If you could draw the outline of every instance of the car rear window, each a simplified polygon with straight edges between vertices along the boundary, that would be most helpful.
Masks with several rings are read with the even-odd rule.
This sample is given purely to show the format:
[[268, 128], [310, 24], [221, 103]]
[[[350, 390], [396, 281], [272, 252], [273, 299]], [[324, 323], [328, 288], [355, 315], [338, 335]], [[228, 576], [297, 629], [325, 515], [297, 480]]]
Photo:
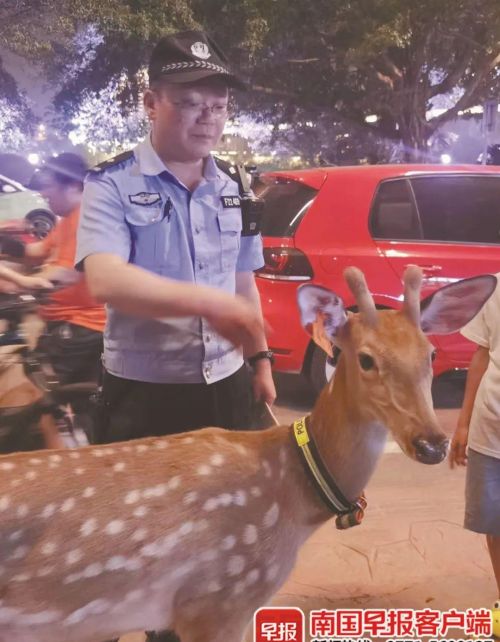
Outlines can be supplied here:
[[257, 186], [255, 191], [258, 196], [265, 201], [262, 226], [262, 235], [270, 237], [288, 237], [293, 236], [300, 222], [309, 208], [317, 193], [316, 189], [306, 186], [296, 181], [279, 179], [266, 179], [265, 183]]
[[381, 183], [377, 192], [372, 209], [370, 225], [372, 234], [375, 238], [395, 240], [423, 240], [462, 243], [500, 244], [500, 176], [442, 175], [394, 179]]

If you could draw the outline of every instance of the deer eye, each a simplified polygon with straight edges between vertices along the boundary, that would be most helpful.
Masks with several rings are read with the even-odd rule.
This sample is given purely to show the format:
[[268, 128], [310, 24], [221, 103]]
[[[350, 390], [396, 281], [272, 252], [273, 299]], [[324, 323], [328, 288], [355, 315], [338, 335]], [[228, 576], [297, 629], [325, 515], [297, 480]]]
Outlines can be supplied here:
[[373, 369], [375, 366], [375, 362], [373, 358], [369, 355], [365, 353], [360, 353], [358, 356], [359, 362], [362, 369], [366, 371]]

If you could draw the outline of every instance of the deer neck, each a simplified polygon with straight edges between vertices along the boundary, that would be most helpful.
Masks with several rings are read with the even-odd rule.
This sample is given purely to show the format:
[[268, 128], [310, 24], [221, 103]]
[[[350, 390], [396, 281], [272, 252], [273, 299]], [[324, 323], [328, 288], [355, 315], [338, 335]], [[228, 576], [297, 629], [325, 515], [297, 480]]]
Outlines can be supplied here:
[[386, 428], [379, 422], [364, 420], [358, 406], [364, 401], [356, 398], [348, 384], [343, 355], [339, 360], [334, 379], [323, 390], [310, 416], [310, 432], [315, 441], [322, 459], [341, 491], [348, 500], [354, 501], [365, 488], [374, 471], [378, 460], [383, 451], [387, 434]]

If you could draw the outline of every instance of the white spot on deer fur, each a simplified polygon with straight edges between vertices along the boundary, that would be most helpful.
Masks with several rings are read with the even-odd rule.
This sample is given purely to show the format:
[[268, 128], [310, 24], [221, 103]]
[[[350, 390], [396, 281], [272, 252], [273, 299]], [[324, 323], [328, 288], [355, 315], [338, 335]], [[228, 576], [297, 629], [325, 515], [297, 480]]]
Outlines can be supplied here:
[[246, 576], [245, 581], [248, 586], [255, 584], [258, 580], [260, 576], [260, 570], [258, 569], [252, 569]]
[[270, 478], [272, 475], [272, 469], [270, 464], [267, 460], [263, 460], [262, 463], [262, 467], [264, 471], [264, 475], [266, 478]]
[[15, 468], [15, 464], [11, 462], [5, 462], [1, 464], [0, 465], [0, 469], [3, 470], [7, 471], [11, 470]]
[[154, 446], [158, 449], [166, 449], [168, 446], [167, 442], [162, 440], [163, 441], [156, 441], [154, 442]]
[[236, 538], [234, 535], [230, 535], [228, 536], [227, 536], [221, 541], [220, 548], [227, 551], [233, 549], [236, 543]]
[[209, 521], [206, 519], [200, 519], [202, 520], [198, 520], [195, 524], [195, 531], [198, 532], [202, 532], [206, 530], [209, 526]]
[[100, 449], [92, 449], [91, 454], [96, 457], [99, 458], [104, 456], [104, 452]]
[[70, 625], [77, 624], [85, 620], [88, 616], [104, 614], [108, 611], [111, 605], [107, 600], [101, 599], [97, 599], [87, 604], [83, 607], [70, 614], [64, 621], [65, 624]]
[[123, 531], [125, 526], [124, 522], [121, 520], [113, 520], [107, 524], [104, 530], [109, 535], [114, 535], [119, 533]]
[[241, 444], [235, 444], [235, 447], [237, 451], [241, 454], [246, 456], [248, 454], [248, 450], [246, 447]]
[[75, 549], [67, 553], [66, 558], [66, 563], [67, 565], [71, 565], [76, 563], [80, 561], [83, 557], [82, 553], [79, 549]]
[[125, 595], [125, 602], [131, 602], [141, 600], [144, 596], [144, 591], [141, 589], [136, 589], [129, 592]]
[[251, 486], [250, 492], [253, 497], [258, 498], [262, 496], [262, 490], [257, 486], [253, 486], [252, 488]]
[[9, 541], [14, 542], [18, 541], [21, 539], [23, 534], [23, 530], [17, 530], [10, 534], [8, 538]]
[[80, 528], [80, 532], [83, 537], [86, 537], [91, 535], [97, 528], [97, 520], [94, 518], [89, 518], [84, 522]]
[[38, 465], [43, 463], [43, 461], [41, 459], [37, 458], [30, 458], [29, 461], [30, 464], [34, 465]]
[[218, 581], [214, 580], [213, 580], [208, 583], [207, 588], [207, 590], [206, 588], [207, 593], [214, 593], [219, 591], [223, 589], [221, 585]]
[[277, 577], [278, 576], [279, 568], [277, 564], [273, 564], [267, 568], [266, 573], [266, 581], [270, 582], [274, 581]]
[[45, 577], [51, 574], [54, 570], [54, 566], [43, 566], [36, 572], [37, 577]]
[[192, 437], [186, 437], [182, 439], [182, 444], [184, 445], [188, 445], [193, 443], [194, 442], [194, 438]]
[[11, 581], [16, 582], [25, 582], [30, 580], [31, 579], [31, 575], [27, 573], [20, 573], [22, 574], [17, 574], [11, 577]]
[[80, 457], [80, 453], [76, 451], [72, 450], [69, 455], [70, 458], [75, 459], [79, 459]]
[[227, 567], [227, 571], [230, 576], [235, 576], [241, 574], [244, 569], [245, 565], [245, 558], [240, 555], [235, 555], [229, 558]]
[[45, 542], [41, 548], [41, 553], [46, 556], [51, 555], [57, 550], [57, 545], [53, 542]]
[[245, 584], [244, 582], [240, 580], [235, 583], [233, 587], [232, 592], [234, 595], [240, 595], [243, 591], [245, 588]]
[[111, 571], [119, 570], [125, 568], [126, 562], [126, 558], [122, 556], [114, 556], [107, 560], [105, 564], [105, 569]]
[[219, 496], [218, 499], [219, 504], [225, 507], [231, 505], [232, 501], [232, 495], [228, 493], [224, 493]]
[[179, 566], [172, 572], [171, 577], [175, 579], [182, 577], [188, 574], [194, 570], [196, 566], [193, 561], [189, 561]]
[[140, 554], [146, 557], [161, 557], [163, 550], [158, 542], [153, 542], [143, 546], [140, 550]]
[[124, 471], [126, 466], [124, 462], [118, 462], [113, 466], [113, 470], [116, 472], [120, 472]]
[[257, 530], [256, 526], [252, 524], [249, 524], [245, 526], [243, 533], [243, 540], [244, 544], [249, 545], [254, 544], [257, 540]]
[[211, 467], [205, 464], [203, 464], [198, 467], [197, 471], [198, 475], [205, 476], [206, 476], [210, 475], [212, 471]]
[[187, 522], [186, 522], [180, 527], [178, 532], [181, 536], [185, 536], [189, 534], [193, 531], [193, 522], [189, 521]]
[[149, 512], [149, 509], [145, 506], [141, 506], [139, 507], [138, 507], [133, 511], [133, 515], [138, 518], [143, 517]]
[[274, 502], [269, 510], [265, 513], [264, 517], [263, 522], [264, 527], [269, 528], [273, 526], [277, 523], [279, 516], [279, 508], [278, 503]]
[[81, 573], [73, 573], [71, 574], [70, 574], [64, 578], [63, 579], [63, 584], [70, 584], [80, 580], [82, 577]]
[[5, 511], [8, 507], [10, 503], [10, 498], [7, 496], [2, 496], [0, 499], [0, 511]]
[[19, 518], [23, 518], [24, 517], [29, 513], [29, 509], [27, 505], [27, 504], [24, 504], [24, 503], [18, 506], [16, 513]]
[[39, 613], [29, 614], [22, 614], [19, 619], [21, 625], [36, 626], [58, 621], [61, 617], [61, 613], [57, 611], [43, 611]]
[[146, 452], [149, 448], [148, 446], [144, 444], [141, 444], [136, 446], [136, 452], [138, 453], [142, 453]]
[[74, 508], [76, 503], [74, 498], [69, 498], [65, 500], [61, 506], [60, 511], [63, 512], [67, 512], [73, 509]]
[[215, 510], [218, 506], [218, 502], [216, 498], [209, 498], [204, 504], [203, 506], [203, 510], [207, 511], [211, 511]]
[[56, 510], [56, 505], [52, 503], [45, 506], [41, 514], [42, 518], [49, 518], [53, 516], [55, 514]]
[[84, 468], [80, 467], [79, 467], [75, 469], [75, 473], [76, 475], [80, 475], [84, 474], [85, 470]]
[[141, 560], [137, 557], [127, 560], [127, 561], [125, 565], [126, 570], [131, 571], [136, 571], [140, 569], [143, 565]]
[[87, 578], [90, 578], [95, 577], [99, 575], [103, 572], [104, 568], [102, 564], [98, 562], [95, 562], [86, 567], [82, 572], [82, 575]]
[[217, 557], [218, 555], [216, 550], [214, 549], [207, 549], [201, 553], [199, 557], [201, 561], [206, 562], [210, 562], [214, 561]]
[[239, 506], [245, 506], [247, 502], [247, 496], [246, 492], [242, 490], [239, 490], [234, 493], [233, 498], [234, 503]]
[[287, 453], [285, 448], [283, 446], [280, 450], [279, 455], [279, 460], [282, 465], [283, 465], [286, 463], [287, 459]]
[[195, 490], [190, 492], [186, 493], [183, 498], [182, 503], [185, 505], [189, 505], [195, 502], [198, 498], [198, 494]]
[[139, 528], [132, 534], [131, 539], [134, 541], [142, 541], [147, 538], [148, 531], [144, 528]]
[[60, 455], [56, 454], [49, 456], [49, 461], [56, 464], [61, 462], [62, 461], [62, 457]]
[[11, 481], [11, 485], [12, 487], [16, 487], [20, 485], [22, 482], [22, 480], [18, 479], [16, 479]]
[[7, 607], [0, 607], [0, 623], [4, 624], [8, 624], [12, 621], [17, 619], [21, 613], [18, 609]]
[[180, 476], [175, 476], [171, 478], [167, 484], [167, 488], [170, 490], [174, 490], [178, 488], [180, 485]]
[[88, 487], [83, 491], [82, 495], [84, 498], [88, 498], [92, 497], [95, 493], [95, 488], [93, 487]]
[[214, 466], [222, 466], [225, 462], [225, 458], [219, 453], [215, 453], [210, 459], [210, 464]]
[[38, 474], [36, 471], [32, 470], [31, 470], [27, 472], [25, 476], [26, 480], [33, 480], [37, 478]]
[[28, 546], [20, 546], [15, 549], [10, 557], [12, 559], [18, 560], [23, 558], [28, 554], [29, 550], [30, 550]]
[[141, 496], [141, 495], [140, 491], [136, 490], [132, 490], [134, 491], [131, 491], [126, 495], [124, 500], [125, 504], [130, 504], [135, 503], [140, 500]]

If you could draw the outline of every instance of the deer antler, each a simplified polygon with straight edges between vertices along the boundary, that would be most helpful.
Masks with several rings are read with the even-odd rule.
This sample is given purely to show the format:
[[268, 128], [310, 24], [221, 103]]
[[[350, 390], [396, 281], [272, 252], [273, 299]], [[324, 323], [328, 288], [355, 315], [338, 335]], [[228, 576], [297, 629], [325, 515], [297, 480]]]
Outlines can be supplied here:
[[404, 286], [404, 304], [403, 309], [408, 318], [418, 327], [420, 327], [420, 294], [422, 279], [422, 270], [417, 266], [413, 265], [409, 265], [406, 269], [403, 276]]
[[358, 268], [352, 267], [344, 269], [344, 277], [351, 291], [355, 298], [359, 311], [361, 317], [366, 324], [373, 327], [377, 325], [377, 313], [374, 301], [368, 289], [363, 273]]

